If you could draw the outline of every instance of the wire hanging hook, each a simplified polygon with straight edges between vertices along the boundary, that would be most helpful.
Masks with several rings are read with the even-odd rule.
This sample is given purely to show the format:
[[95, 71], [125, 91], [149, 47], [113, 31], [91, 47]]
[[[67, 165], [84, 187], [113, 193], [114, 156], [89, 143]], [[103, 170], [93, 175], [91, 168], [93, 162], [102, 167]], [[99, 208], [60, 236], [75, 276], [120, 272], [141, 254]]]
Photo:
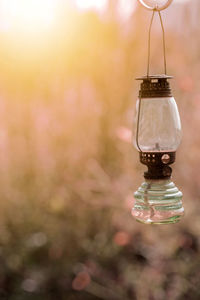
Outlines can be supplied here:
[[173, 0], [167, 0], [166, 3], [161, 6], [155, 5], [157, 6], [153, 6], [153, 7], [147, 4], [146, 4], [144, 0], [138, 0], [142, 6], [149, 10], [152, 10], [161, 11], [169, 7]]

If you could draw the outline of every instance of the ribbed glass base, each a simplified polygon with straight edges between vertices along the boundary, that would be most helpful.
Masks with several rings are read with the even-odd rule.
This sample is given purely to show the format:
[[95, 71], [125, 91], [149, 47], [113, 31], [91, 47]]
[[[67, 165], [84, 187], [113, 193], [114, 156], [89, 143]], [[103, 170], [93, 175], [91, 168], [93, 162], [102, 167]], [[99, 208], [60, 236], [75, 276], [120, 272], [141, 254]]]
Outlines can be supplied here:
[[132, 210], [132, 214], [136, 219], [138, 221], [145, 224], [166, 224], [177, 223], [184, 214], [184, 209], [182, 205], [182, 194], [171, 180], [145, 180], [145, 181], [138, 190], [134, 193], [135, 201], [134, 206]]

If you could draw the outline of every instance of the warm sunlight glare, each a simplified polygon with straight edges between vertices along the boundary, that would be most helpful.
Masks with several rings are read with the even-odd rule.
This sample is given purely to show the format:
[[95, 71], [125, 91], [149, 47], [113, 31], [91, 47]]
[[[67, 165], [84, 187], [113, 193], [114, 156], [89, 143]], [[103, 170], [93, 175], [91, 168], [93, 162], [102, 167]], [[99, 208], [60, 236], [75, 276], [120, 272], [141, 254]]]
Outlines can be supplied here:
[[1, 9], [3, 20], [3, 26], [7, 29], [14, 27], [19, 29], [20, 28], [24, 30], [32, 31], [36, 31], [45, 29], [50, 27], [53, 23], [55, 18], [56, 0], [1, 0]]
[[91, 9], [96, 9], [100, 10], [104, 8], [107, 2], [107, 0], [76, 0], [77, 7], [84, 10]]

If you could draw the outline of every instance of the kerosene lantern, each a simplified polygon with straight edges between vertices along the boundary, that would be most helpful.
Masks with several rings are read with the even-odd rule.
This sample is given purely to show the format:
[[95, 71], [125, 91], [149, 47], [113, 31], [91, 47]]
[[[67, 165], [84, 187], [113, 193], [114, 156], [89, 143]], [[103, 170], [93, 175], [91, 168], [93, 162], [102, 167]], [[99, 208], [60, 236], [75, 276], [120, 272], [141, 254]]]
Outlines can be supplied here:
[[[148, 66], [147, 71], [147, 76], [142, 77], [137, 79], [142, 81], [140, 86], [139, 97], [136, 104], [136, 120], [134, 144], [139, 152], [140, 162], [147, 166], [148, 170], [144, 174], [145, 181], [138, 190], [134, 193], [135, 202], [132, 211], [132, 215], [140, 222], [147, 224], [168, 224], [178, 222], [184, 213], [184, 209], [182, 205], [182, 194], [171, 180], [172, 169], [171, 166], [175, 161], [176, 155], [176, 151], [180, 143], [182, 135], [180, 118], [177, 106], [170, 87], [170, 80], [172, 77], [166, 75], [166, 67], [165, 46], [164, 29], [161, 16], [160, 11], [168, 6], [173, 1], [170, 0], [162, 6], [150, 7], [144, 1], [138, 0], [147, 8], [153, 10], [149, 34]], [[165, 75], [149, 75], [150, 39], [152, 22], [155, 12], [158, 12], [163, 30], [163, 39], [165, 71]]]

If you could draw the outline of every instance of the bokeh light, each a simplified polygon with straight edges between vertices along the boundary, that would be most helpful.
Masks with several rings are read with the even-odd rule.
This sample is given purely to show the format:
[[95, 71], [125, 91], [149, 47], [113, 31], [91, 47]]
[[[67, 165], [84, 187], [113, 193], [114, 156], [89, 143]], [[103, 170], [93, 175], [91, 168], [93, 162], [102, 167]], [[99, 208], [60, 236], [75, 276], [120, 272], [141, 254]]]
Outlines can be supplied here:
[[38, 31], [46, 29], [52, 26], [54, 20], [55, 22], [57, 1], [55, 0], [41, 0], [43, 1], [37, 0], [1, 0], [0, 4], [0, 9], [4, 24], [4, 27], [7, 27], [8, 29], [19, 28], [25, 31]]
[[93, 9], [101, 10], [104, 9], [107, 3], [107, 0], [75, 0], [77, 7], [84, 10]]

